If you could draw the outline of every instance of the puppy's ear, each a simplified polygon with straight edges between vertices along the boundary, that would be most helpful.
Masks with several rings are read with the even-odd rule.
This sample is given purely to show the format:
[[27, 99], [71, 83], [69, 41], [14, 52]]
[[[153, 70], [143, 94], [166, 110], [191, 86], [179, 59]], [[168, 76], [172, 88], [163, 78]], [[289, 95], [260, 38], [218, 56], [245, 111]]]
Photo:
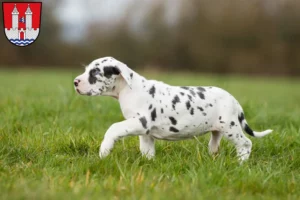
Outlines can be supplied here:
[[127, 65], [123, 63], [118, 61], [117, 67], [119, 70], [121, 75], [126, 82], [129, 87], [132, 88], [132, 84], [133, 72], [128, 66], [127, 68]]

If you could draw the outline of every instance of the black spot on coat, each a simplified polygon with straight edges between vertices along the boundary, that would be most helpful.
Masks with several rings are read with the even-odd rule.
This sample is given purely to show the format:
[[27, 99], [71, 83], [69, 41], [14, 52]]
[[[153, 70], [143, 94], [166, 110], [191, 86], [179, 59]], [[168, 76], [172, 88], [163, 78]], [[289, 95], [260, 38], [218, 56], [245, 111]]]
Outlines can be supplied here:
[[200, 111], [204, 111], [205, 110], [201, 107], [197, 107]]
[[191, 108], [190, 113], [192, 115], [194, 115], [194, 108]]
[[169, 117], [170, 120], [173, 125], [176, 125], [177, 124], [177, 120], [173, 117]]
[[174, 132], [179, 132], [179, 130], [174, 127], [170, 127], [169, 130], [169, 131]]
[[152, 109], [152, 105], [151, 103], [148, 109], [150, 109], [148, 110]]
[[201, 92], [205, 92], [206, 90], [202, 87], [197, 87], [197, 89]]
[[238, 117], [240, 123], [242, 123], [242, 122], [245, 118], [244, 117], [244, 113], [242, 112]]
[[89, 75], [89, 76], [88, 80], [90, 84], [95, 84], [97, 81], [96, 75], [100, 70], [97, 68], [90, 70]]
[[204, 94], [201, 92], [199, 92], [197, 93], [200, 98], [204, 100], [205, 98]]
[[95, 84], [97, 80], [97, 78], [92, 76], [89, 76], [88, 80], [90, 84]]
[[191, 106], [190, 101], [187, 101], [186, 104], [187, 110], [189, 110]]
[[179, 95], [175, 95], [172, 101], [172, 106], [175, 111], [175, 107], [176, 103], [179, 103], [180, 101], [179, 97], [177, 96]]
[[164, 111], [162, 107], [161, 109], [161, 113], [164, 113]]
[[185, 86], [183, 86], [180, 88], [187, 90], [189, 90], [189, 87]]
[[193, 100], [191, 95], [187, 95], [190, 101], [194, 101]]
[[151, 94], [154, 99], [156, 89], [155, 88], [154, 84], [150, 89], [149, 92], [150, 96]]
[[193, 97], [194, 95], [195, 97], [195, 92], [191, 89], [189, 90]]
[[151, 113], [151, 117], [152, 121], [156, 121], [155, 120], [157, 116], [156, 113], [156, 109], [155, 107]]
[[145, 117], [143, 117], [139, 118], [140, 121], [143, 127], [143, 128], [147, 129], [147, 121]]

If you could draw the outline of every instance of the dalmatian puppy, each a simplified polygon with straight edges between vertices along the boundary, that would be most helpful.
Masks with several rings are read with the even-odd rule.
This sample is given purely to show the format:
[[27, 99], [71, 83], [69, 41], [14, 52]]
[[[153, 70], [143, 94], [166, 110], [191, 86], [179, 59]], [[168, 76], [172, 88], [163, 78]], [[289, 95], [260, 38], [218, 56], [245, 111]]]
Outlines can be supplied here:
[[216, 87], [178, 86], [172, 86], [159, 81], [152, 80], [148, 80], [131, 69], [121, 62], [111, 57], [104, 57], [93, 61], [87, 66], [84, 73], [75, 78], [74, 83], [76, 92], [82, 95], [95, 96], [101, 95], [106, 96], [112, 96], [118, 100], [125, 120], [112, 124], [106, 132], [100, 148], [99, 154], [100, 158], [106, 157], [111, 151], [116, 141], [126, 136], [139, 136], [141, 153], [149, 159], [154, 157], [155, 153], [155, 139], [173, 141], [191, 138], [211, 132], [211, 138], [209, 144], [209, 150], [212, 154], [217, 153], [222, 135], [235, 145], [238, 157], [240, 161], [247, 160], [251, 152], [252, 142], [244, 135], [243, 130], [250, 135], [254, 137], [262, 137], [272, 132], [272, 130], [268, 130], [261, 132], [256, 132], [251, 129], [247, 123], [241, 106], [233, 96], [223, 89]]

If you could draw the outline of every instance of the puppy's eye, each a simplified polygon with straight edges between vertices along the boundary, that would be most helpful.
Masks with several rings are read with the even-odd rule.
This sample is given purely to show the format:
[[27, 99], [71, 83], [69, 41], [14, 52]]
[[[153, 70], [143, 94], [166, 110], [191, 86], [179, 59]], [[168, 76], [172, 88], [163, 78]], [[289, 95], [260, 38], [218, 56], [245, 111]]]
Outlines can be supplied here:
[[96, 68], [94, 70], [93, 68], [90, 72], [90, 75], [93, 76], [99, 75], [100, 73], [100, 69]]
[[97, 70], [94, 72], [94, 76], [99, 74], [100, 72], [101, 71]]

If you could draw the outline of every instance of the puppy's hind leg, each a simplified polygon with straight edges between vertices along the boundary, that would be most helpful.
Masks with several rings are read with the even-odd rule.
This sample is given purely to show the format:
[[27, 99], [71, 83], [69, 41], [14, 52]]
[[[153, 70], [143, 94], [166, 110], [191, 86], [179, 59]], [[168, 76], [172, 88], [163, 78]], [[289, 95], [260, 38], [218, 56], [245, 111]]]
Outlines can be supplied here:
[[149, 159], [152, 159], [155, 155], [155, 142], [153, 138], [151, 136], [147, 135], [142, 135], [144, 136], [139, 136], [140, 144], [140, 150], [143, 156], [144, 156]]
[[220, 144], [220, 141], [222, 137], [222, 133], [218, 131], [212, 131], [211, 137], [209, 143], [209, 150], [210, 154], [216, 154], [218, 152]]
[[[238, 159], [239, 157], [240, 162], [242, 162], [248, 159], [250, 155], [252, 146], [252, 143], [250, 139], [249, 139], [245, 136], [241, 127], [238, 123], [238, 121], [232, 121], [231, 123], [227, 122], [225, 125], [223, 132], [225, 136], [229, 141], [233, 142], [236, 148]], [[225, 126], [226, 128], [228, 130], [225, 130]], [[237, 125], [237, 126], [235, 125], [236, 123]]]

